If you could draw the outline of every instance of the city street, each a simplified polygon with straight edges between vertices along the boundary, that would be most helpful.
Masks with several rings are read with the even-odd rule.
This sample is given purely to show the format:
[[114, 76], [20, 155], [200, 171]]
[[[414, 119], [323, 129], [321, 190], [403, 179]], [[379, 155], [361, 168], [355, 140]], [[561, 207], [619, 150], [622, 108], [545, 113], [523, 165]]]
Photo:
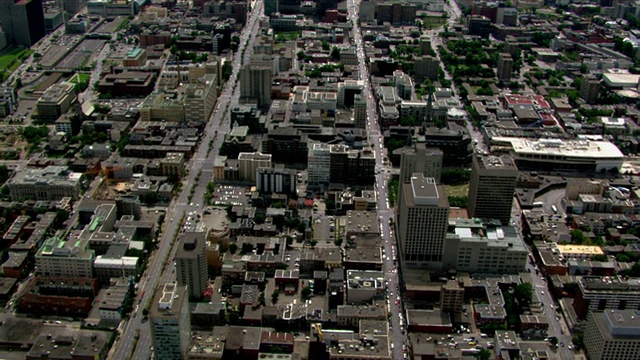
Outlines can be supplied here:
[[400, 359], [404, 358], [403, 349], [406, 339], [404, 328], [405, 322], [402, 309], [402, 298], [399, 294], [400, 288], [398, 275], [395, 261], [397, 256], [394, 236], [389, 222], [394, 217], [389, 205], [387, 186], [390, 167], [384, 162], [385, 151], [377, 119], [376, 105], [372, 95], [372, 90], [370, 86], [368, 70], [365, 61], [364, 47], [358, 23], [358, 12], [359, 0], [349, 0], [348, 5], [349, 16], [353, 24], [354, 37], [356, 42], [360, 73], [364, 82], [364, 94], [367, 100], [367, 127], [370, 144], [373, 148], [376, 158], [376, 188], [378, 195], [378, 210], [385, 257], [384, 264], [384, 272], [388, 290], [388, 299], [390, 307], [390, 345], [393, 359]]
[[[187, 213], [192, 211], [201, 212], [205, 206], [202, 196], [207, 185], [211, 178], [214, 159], [223, 140], [223, 136], [216, 136], [228, 132], [229, 126], [226, 114], [230, 108], [237, 103], [239, 96], [239, 88], [235, 86], [241, 64], [249, 59], [258, 28], [258, 20], [262, 10], [262, 0], [258, 0], [252, 13], [242, 33], [240, 46], [234, 58], [232, 74], [218, 99], [220, 106], [212, 115], [207, 124], [197, 151], [188, 165], [189, 172], [184, 181], [183, 189], [180, 195], [172, 201], [168, 208], [163, 231], [158, 248], [149, 260], [149, 265], [140, 284], [135, 304], [140, 304], [139, 311], [132, 313], [131, 318], [114, 346], [108, 358], [119, 359], [149, 359], [151, 352], [152, 341], [149, 321], [143, 321], [143, 309], [153, 306], [151, 302], [154, 292], [158, 285], [175, 279], [172, 260], [177, 249], [174, 236], [183, 225], [183, 216]], [[194, 188], [194, 194], [190, 202], [189, 195]], [[212, 140], [213, 144], [210, 151], [209, 144]], [[241, 58], [244, 51], [246, 56]]]

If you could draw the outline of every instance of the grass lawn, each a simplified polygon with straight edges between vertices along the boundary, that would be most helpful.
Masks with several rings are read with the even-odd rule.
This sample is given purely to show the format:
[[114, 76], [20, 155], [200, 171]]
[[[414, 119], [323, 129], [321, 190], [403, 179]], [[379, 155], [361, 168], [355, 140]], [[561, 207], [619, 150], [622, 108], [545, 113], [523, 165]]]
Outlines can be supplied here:
[[446, 191], [447, 196], [466, 197], [468, 194], [469, 185], [468, 184], [465, 184], [461, 185], [445, 185]]
[[90, 80], [90, 76], [92, 75], [85, 73], [76, 73], [69, 81], [72, 83], [76, 84], [80, 83], [89, 82]]
[[423, 29], [428, 30], [437, 28], [443, 25], [447, 22], [448, 18], [436, 17], [426, 17], [426, 18], [419, 19], [423, 21]]
[[3, 52], [0, 56], [0, 71], [4, 71], [4, 70], [8, 69], [12, 71], [16, 69], [20, 65], [21, 61], [19, 59], [22, 55], [25, 58], [33, 52], [33, 50], [26, 49], [20, 48], [12, 48], [7, 51]]

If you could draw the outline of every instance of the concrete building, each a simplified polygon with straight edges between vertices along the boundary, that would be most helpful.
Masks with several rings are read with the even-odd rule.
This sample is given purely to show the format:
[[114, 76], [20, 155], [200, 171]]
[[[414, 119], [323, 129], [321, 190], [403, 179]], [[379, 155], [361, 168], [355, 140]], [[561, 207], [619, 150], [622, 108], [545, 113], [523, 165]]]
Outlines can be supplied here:
[[309, 187], [318, 187], [329, 184], [330, 180], [330, 173], [329, 171], [331, 163], [330, 149], [330, 145], [322, 143], [314, 143], [309, 146], [308, 155], [308, 165], [307, 169], [308, 179], [307, 178]]
[[85, 277], [89, 278], [93, 277], [93, 273], [94, 251], [89, 249], [88, 244], [88, 240], [80, 239], [73, 239], [66, 241], [55, 237], [46, 240], [38, 251], [35, 256], [37, 269], [38, 274], [45, 276], [78, 277]]
[[121, 257], [111, 257], [108, 255], [97, 255], [93, 264], [96, 276], [102, 284], [109, 283], [110, 279], [116, 277], [136, 277], [138, 274], [138, 257], [125, 256]]
[[261, 56], [261, 59], [252, 58], [249, 64], [243, 65], [240, 71], [240, 96], [241, 102], [255, 102], [259, 108], [265, 108], [271, 105], [271, 85], [273, 68], [272, 61], [266, 61]]
[[598, 172], [603, 170], [621, 169], [624, 158], [624, 155], [616, 145], [607, 141], [594, 141], [583, 139], [572, 140], [550, 139], [533, 140], [524, 138], [508, 137], [492, 137], [492, 143], [506, 146], [506, 149], [511, 150], [512, 157], [519, 169], [523, 171], [561, 171], [559, 170], [586, 172]]
[[366, 97], [362, 95], [355, 95], [354, 100], [354, 128], [366, 129], [367, 117], [367, 104]]
[[46, 35], [45, 26], [45, 20], [42, 0], [0, 0], [0, 22], [8, 44], [14, 46], [22, 46], [28, 49]]
[[374, 298], [383, 296], [385, 290], [384, 279], [384, 274], [379, 271], [369, 271], [347, 270], [347, 303], [352, 304], [370, 303]]
[[635, 309], [640, 309], [640, 299], [637, 295], [640, 290], [640, 281], [637, 279], [626, 279], [616, 276], [584, 276], [578, 280], [578, 291], [575, 297], [573, 305], [579, 319], [585, 319], [590, 311], [618, 310]]
[[135, 15], [136, 11], [136, 6], [135, 8], [136, 1], [132, 0], [113, 1], [109, 0], [91, 0], [87, 2], [87, 13], [90, 15], [96, 15], [104, 17], [131, 16]]
[[255, 182], [256, 180], [257, 168], [272, 168], [272, 158], [271, 154], [263, 154], [259, 152], [248, 153], [242, 152], [238, 155], [239, 175], [240, 181], [246, 181]]
[[292, 194], [296, 193], [296, 170], [288, 169], [281, 165], [273, 168], [269, 168], [265, 167], [256, 169], [256, 184], [258, 191], [266, 193], [279, 193]]
[[38, 100], [36, 105], [37, 105], [38, 116], [40, 120], [52, 122], [68, 111], [72, 104], [76, 102], [77, 98], [75, 92], [74, 84], [67, 82], [61, 82], [50, 86]]
[[[17, 99], [16, 95], [14, 91], [11, 87], [0, 87], [0, 117], [5, 117], [13, 113], [17, 108]], [[0, 51], [2, 48], [1, 43], [0, 45]]]
[[442, 267], [443, 254], [448, 222], [449, 205], [444, 186], [436, 184], [435, 178], [426, 178], [421, 174], [414, 174], [409, 182], [399, 185], [404, 187], [403, 196], [399, 199], [398, 214], [398, 220], [400, 252], [401, 259], [407, 267], [425, 267], [431, 269], [438, 269]]
[[169, 283], [159, 286], [151, 303], [151, 309], [149, 315], [151, 326], [151, 333], [156, 359], [186, 359], [190, 343], [191, 332], [189, 302], [187, 296], [187, 289], [174, 283]]
[[176, 277], [180, 286], [186, 286], [188, 294], [190, 299], [201, 299], [207, 286], [208, 276], [206, 253], [206, 232], [188, 232], [181, 234], [179, 246], [175, 256], [176, 266]]
[[598, 97], [600, 89], [600, 82], [596, 78], [588, 76], [584, 76], [581, 83], [580, 90], [580, 96], [587, 104], [591, 104], [595, 103]]
[[160, 164], [161, 166], [163, 176], [173, 177], [180, 178], [184, 175], [185, 167], [185, 153], [167, 153], [165, 157], [162, 159]]
[[636, 310], [608, 310], [601, 312], [590, 312], [584, 332], [584, 345], [589, 359], [596, 360], [631, 360], [640, 358], [640, 311]]
[[441, 174], [442, 170], [443, 154], [442, 150], [435, 148], [429, 148], [423, 143], [416, 143], [411, 147], [406, 147], [402, 149], [400, 165], [400, 182], [403, 183], [409, 182], [414, 173], [419, 173], [428, 178], [434, 178], [436, 183], [440, 183]]
[[330, 145], [330, 165], [329, 169], [330, 175], [330, 182], [335, 184], [358, 185], [368, 185], [373, 184], [374, 180], [375, 162], [375, 153], [370, 149], [357, 150], [349, 148], [348, 146], [340, 144]]
[[440, 63], [437, 58], [430, 56], [420, 56], [415, 59], [414, 66], [415, 77], [417, 82], [422, 83], [426, 79], [432, 80], [437, 80], [439, 75], [440, 67]]
[[499, 220], [503, 225], [509, 225], [510, 223], [512, 204], [516, 182], [518, 175], [518, 170], [509, 157], [487, 156], [476, 154], [473, 158], [468, 200], [468, 204], [469, 216], [489, 220], [495, 219]]
[[80, 186], [82, 174], [71, 172], [66, 166], [48, 166], [45, 168], [26, 168], [16, 172], [14, 176], [7, 182], [10, 197], [13, 201], [30, 200], [59, 200], [65, 197], [77, 198], [80, 192]]
[[501, 53], [498, 58], [497, 71], [496, 76], [500, 82], [501, 81], [505, 83], [509, 83], [511, 79], [512, 75], [513, 63], [513, 59], [509, 53]]
[[448, 269], [455, 269], [460, 272], [476, 273], [515, 274], [525, 271], [529, 250], [516, 229], [510, 226], [502, 226], [489, 222], [482, 223], [476, 219], [450, 219], [448, 232], [445, 244], [444, 267]]

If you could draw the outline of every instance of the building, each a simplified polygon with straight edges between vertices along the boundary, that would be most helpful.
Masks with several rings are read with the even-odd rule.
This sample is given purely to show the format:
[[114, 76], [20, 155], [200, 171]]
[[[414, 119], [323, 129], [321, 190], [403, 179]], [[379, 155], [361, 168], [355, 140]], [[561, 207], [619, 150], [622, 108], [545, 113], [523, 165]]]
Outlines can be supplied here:
[[578, 280], [578, 290], [574, 299], [573, 306], [579, 319], [585, 319], [589, 311], [619, 310], [634, 309], [640, 309], [640, 299], [637, 295], [640, 290], [640, 280], [636, 279], [626, 279], [616, 276], [609, 277], [591, 276], [584, 276]]
[[255, 182], [258, 168], [271, 168], [272, 164], [272, 158], [271, 154], [264, 154], [257, 152], [249, 153], [241, 152], [238, 156], [239, 173], [239, 177], [241, 181], [246, 181]]
[[277, 127], [264, 135], [261, 144], [262, 153], [271, 154], [274, 162], [293, 164], [306, 164], [308, 157], [307, 139], [300, 131], [292, 127]]
[[71, 239], [67, 241], [56, 237], [53, 237], [46, 240], [36, 254], [35, 258], [38, 274], [45, 276], [72, 277], [84, 277], [89, 278], [93, 277], [93, 264], [95, 256], [94, 251], [88, 248], [88, 240], [82, 239]]
[[97, 86], [97, 90], [101, 93], [106, 93], [116, 97], [123, 96], [145, 96], [149, 94], [153, 91], [156, 78], [156, 74], [152, 72], [129, 71], [125, 71], [120, 73], [108, 73], [101, 79]]
[[433, 80], [431, 81], [437, 80], [439, 75], [440, 69], [440, 63], [436, 57], [430, 56], [420, 56], [415, 59], [414, 66], [415, 77], [417, 82], [422, 83], [426, 79]]
[[[0, 87], [0, 117], [5, 117], [11, 114], [16, 110], [17, 106], [17, 99], [16, 95], [14, 91], [11, 87]], [[0, 49], [2, 49], [1, 43], [0, 45]], [[0, 37], [2, 36], [0, 33]]]
[[404, 187], [403, 196], [399, 199], [398, 214], [398, 221], [400, 252], [401, 260], [409, 267], [424, 267], [432, 269], [438, 269], [442, 267], [443, 254], [448, 222], [449, 205], [444, 186], [436, 184], [435, 179], [425, 177], [421, 174], [414, 174], [409, 181], [400, 185]]
[[106, 255], [97, 255], [93, 264], [96, 276], [101, 284], [109, 283], [110, 279], [116, 277], [136, 277], [138, 274], [138, 264], [139, 258], [129, 256], [113, 257]]
[[375, 298], [382, 297], [385, 291], [384, 278], [384, 274], [379, 271], [369, 271], [347, 270], [347, 281], [346, 285], [347, 295], [347, 303], [351, 304], [370, 303]]
[[48, 122], [53, 122], [68, 111], [72, 104], [76, 102], [77, 98], [75, 92], [74, 84], [67, 82], [61, 82], [50, 86], [38, 100], [36, 105], [39, 119]]
[[584, 76], [581, 83], [580, 90], [580, 95], [583, 100], [588, 104], [594, 104], [598, 98], [600, 90], [600, 83], [595, 77]]
[[217, 84], [218, 80], [216, 74], [206, 74], [196, 80], [196, 82], [185, 85], [184, 90], [185, 95], [184, 99], [185, 119], [187, 122], [206, 123], [214, 109], [217, 98]]
[[330, 145], [323, 143], [312, 143], [308, 150], [308, 162], [307, 173], [308, 177], [307, 182], [308, 186], [316, 188], [323, 186], [328, 186], [330, 182], [330, 173], [329, 171], [331, 162], [330, 149]]
[[273, 168], [264, 167], [256, 169], [256, 184], [258, 191], [266, 193], [277, 193], [292, 194], [296, 193], [296, 180], [297, 174], [295, 170], [285, 168], [280, 164]]
[[477, 219], [450, 219], [448, 232], [445, 245], [444, 267], [448, 269], [454, 269], [460, 272], [496, 274], [517, 274], [525, 271], [529, 250], [516, 229], [510, 226], [503, 226], [490, 222], [481, 222]]
[[53, 8], [47, 10], [44, 14], [45, 25], [45, 29], [46, 33], [50, 33], [54, 31], [63, 24], [63, 12]]
[[240, 70], [240, 98], [242, 102], [255, 102], [259, 108], [265, 108], [271, 105], [271, 86], [273, 66], [271, 58], [267, 56], [268, 60], [261, 57], [258, 60], [254, 55], [249, 64], [243, 65]]
[[177, 278], [179, 286], [186, 286], [190, 299], [201, 299], [207, 287], [208, 276], [208, 272], [206, 256], [206, 232], [188, 232], [181, 235], [178, 250], [175, 257]]
[[443, 151], [437, 148], [429, 148], [423, 143], [416, 143], [412, 146], [403, 148], [402, 150], [400, 164], [400, 182], [403, 183], [409, 182], [414, 173], [419, 173], [428, 178], [434, 178], [436, 183], [440, 183], [443, 159]]
[[495, 219], [499, 220], [502, 224], [506, 225], [510, 224], [512, 204], [516, 182], [519, 172], [509, 157], [487, 156], [476, 154], [473, 158], [468, 200], [468, 204], [469, 216], [489, 220]]
[[13, 201], [30, 200], [59, 200], [65, 197], [70, 197], [73, 199], [77, 199], [80, 192], [82, 174], [71, 172], [66, 166], [54, 166], [52, 165], [45, 168], [26, 168], [16, 172], [14, 176], [7, 182], [10, 197]]
[[191, 332], [189, 302], [187, 296], [187, 288], [173, 283], [168, 283], [159, 286], [151, 303], [151, 309], [149, 315], [151, 326], [151, 335], [155, 353], [155, 358], [160, 360], [169, 359], [186, 359], [190, 344]]
[[160, 166], [161, 164], [162, 174], [163, 176], [172, 177], [179, 179], [184, 175], [185, 167], [185, 153], [167, 153], [165, 157], [161, 161]]
[[497, 70], [496, 74], [497, 80], [505, 83], [509, 83], [511, 79], [512, 75], [513, 63], [513, 59], [509, 53], [501, 53], [498, 58]]
[[537, 140], [511, 137], [492, 137], [492, 144], [500, 144], [511, 150], [512, 157], [516, 164], [517, 168], [523, 171], [563, 171], [592, 172], [609, 171], [615, 169], [620, 170], [625, 156], [616, 145], [607, 141], [593, 141], [586, 139], [569, 140], [555, 139], [541, 139]]
[[584, 345], [589, 359], [596, 360], [631, 360], [640, 358], [640, 310], [608, 310], [601, 312], [591, 312], [587, 320], [584, 333]]
[[8, 44], [14, 46], [22, 46], [28, 49], [46, 35], [45, 24], [45, 20], [42, 0], [0, 0], [0, 22]]
[[103, 17], [129, 16], [135, 15], [136, 11], [136, 1], [132, 0], [123, 0], [119, 1], [105, 0], [91, 0], [87, 2], [87, 13], [90, 15], [97, 15]]
[[107, 355], [109, 350], [109, 339], [108, 332], [100, 331], [93, 331], [76, 329], [69, 331], [61, 327], [49, 327], [42, 328], [39, 334], [26, 354], [24, 359], [29, 360], [39, 360], [43, 359], [58, 360], [68, 359], [73, 360], [82, 360], [87, 359], [102, 360], [107, 359]]
[[361, 95], [355, 95], [353, 104], [354, 108], [353, 112], [354, 114], [354, 128], [366, 129], [367, 125], [367, 101], [365, 96]]
[[330, 145], [330, 164], [329, 168], [330, 176], [330, 183], [336, 184], [355, 185], [370, 185], [374, 183], [375, 169], [375, 152], [370, 149], [357, 150], [349, 148], [348, 146], [340, 144]]

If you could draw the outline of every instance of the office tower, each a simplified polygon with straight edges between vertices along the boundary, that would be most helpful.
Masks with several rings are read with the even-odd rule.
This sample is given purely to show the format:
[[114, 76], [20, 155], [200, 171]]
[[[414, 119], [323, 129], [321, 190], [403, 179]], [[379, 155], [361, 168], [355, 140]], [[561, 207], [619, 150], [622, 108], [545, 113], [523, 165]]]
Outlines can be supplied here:
[[175, 256], [176, 266], [176, 275], [179, 286], [188, 286], [188, 294], [191, 299], [201, 299], [204, 292], [207, 286], [208, 276], [206, 254], [206, 232], [188, 232], [181, 235], [179, 246]]
[[600, 85], [599, 81], [595, 78], [591, 76], [583, 76], [580, 91], [580, 95], [583, 100], [588, 104], [592, 104], [596, 102], [600, 89]]
[[498, 58], [497, 71], [496, 75], [498, 80], [504, 82], [509, 82], [512, 76], [513, 60], [509, 53], [501, 53]]
[[640, 359], [640, 311], [636, 310], [608, 310], [601, 312], [591, 312], [586, 323], [584, 334], [584, 345], [589, 359], [596, 360], [608, 360], [612, 359], [623, 360], [631, 360]]
[[425, 268], [437, 270], [441, 269], [442, 265], [443, 252], [448, 223], [449, 205], [444, 186], [436, 184], [435, 179], [425, 177], [421, 174], [415, 173], [408, 182], [400, 185], [404, 187], [403, 196], [399, 199], [398, 216], [398, 229], [401, 259], [406, 267]]
[[331, 164], [330, 145], [322, 143], [312, 143], [308, 150], [308, 165], [307, 169], [308, 177], [308, 186], [314, 188], [318, 188], [322, 186], [328, 186], [330, 182], [330, 168]]
[[249, 64], [243, 65], [240, 71], [240, 97], [242, 102], [246, 103], [255, 102], [259, 108], [268, 108], [271, 104], [271, 98], [272, 64], [272, 60], [270, 56], [259, 56], [255, 55], [251, 60]]
[[484, 219], [497, 219], [504, 225], [509, 225], [511, 216], [512, 204], [516, 182], [518, 175], [518, 170], [510, 157], [506, 156], [487, 156], [475, 154], [473, 159], [471, 177], [469, 186], [468, 205], [469, 216]]
[[437, 80], [439, 76], [440, 68], [440, 63], [438, 59], [434, 57], [430, 56], [421, 56], [415, 58], [414, 67], [415, 77], [417, 82], [422, 82], [426, 79], [433, 80]]
[[443, 159], [443, 151], [437, 148], [429, 148], [423, 143], [414, 143], [413, 146], [402, 148], [400, 167], [400, 178], [401, 183], [409, 182], [414, 173], [421, 173], [424, 177], [433, 178], [435, 179], [436, 183], [440, 183]]
[[354, 127], [357, 128], [366, 129], [367, 117], [367, 106], [366, 97], [362, 95], [354, 95]]
[[190, 344], [191, 333], [191, 329], [189, 307], [189, 302], [187, 298], [187, 288], [173, 283], [168, 283], [159, 286], [152, 301], [151, 308], [149, 315], [151, 326], [151, 333], [156, 359], [161, 360], [186, 359]]
[[14, 46], [21, 46], [29, 48], [45, 36], [45, 21], [42, 0], [0, 0], [0, 22], [5, 33], [8, 44]]

